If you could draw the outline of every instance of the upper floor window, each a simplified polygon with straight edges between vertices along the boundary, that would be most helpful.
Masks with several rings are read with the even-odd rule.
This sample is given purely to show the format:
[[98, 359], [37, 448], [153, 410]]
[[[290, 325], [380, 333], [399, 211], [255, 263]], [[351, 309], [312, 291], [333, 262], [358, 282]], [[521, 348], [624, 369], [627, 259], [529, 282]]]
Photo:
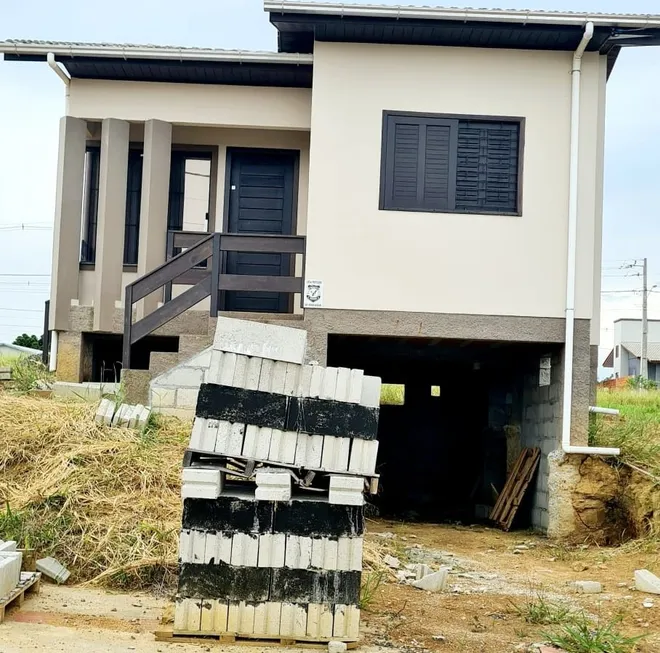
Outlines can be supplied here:
[[390, 112], [385, 111], [383, 121], [383, 138], [381, 158], [381, 176], [380, 209], [434, 212], [456, 212], [519, 215], [521, 210], [521, 176], [523, 119], [499, 119]]

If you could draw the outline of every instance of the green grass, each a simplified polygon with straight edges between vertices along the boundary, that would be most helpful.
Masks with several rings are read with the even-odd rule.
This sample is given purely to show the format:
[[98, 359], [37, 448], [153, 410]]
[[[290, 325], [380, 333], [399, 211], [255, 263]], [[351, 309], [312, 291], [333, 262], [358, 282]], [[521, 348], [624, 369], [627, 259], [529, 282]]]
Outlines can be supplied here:
[[374, 600], [377, 590], [385, 579], [385, 573], [380, 571], [375, 571], [362, 575], [362, 583], [360, 591], [359, 606], [360, 609], [368, 611]]
[[616, 618], [605, 621], [594, 621], [582, 612], [578, 617], [550, 632], [542, 633], [548, 642], [568, 653], [631, 653], [636, 650], [637, 643], [643, 638], [642, 636], [630, 637], [623, 635], [618, 629], [620, 618]]
[[561, 603], [555, 603], [547, 599], [542, 591], [538, 591], [529, 599], [523, 603], [518, 603], [512, 602], [513, 609], [526, 623], [536, 625], [553, 625], [567, 623], [573, 621], [574, 615], [573, 611], [568, 605]]
[[646, 391], [630, 390], [616, 391], [600, 390], [598, 394], [598, 406], [616, 408], [621, 412], [619, 417], [592, 415], [590, 421], [589, 443], [594, 446], [616, 447], [621, 449], [621, 460], [639, 466], [660, 478], [660, 391]]

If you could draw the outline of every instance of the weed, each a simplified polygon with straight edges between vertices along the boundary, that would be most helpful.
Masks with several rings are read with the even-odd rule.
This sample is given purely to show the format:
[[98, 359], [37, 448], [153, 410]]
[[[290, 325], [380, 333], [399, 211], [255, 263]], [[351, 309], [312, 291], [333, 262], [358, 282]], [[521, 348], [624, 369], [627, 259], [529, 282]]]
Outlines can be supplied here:
[[360, 591], [359, 607], [364, 610], [368, 610], [375, 598], [375, 595], [377, 590], [385, 579], [385, 572], [379, 571], [375, 571], [363, 575], [362, 585]]
[[12, 386], [14, 390], [20, 393], [26, 393], [38, 387], [40, 382], [47, 382], [53, 379], [53, 375], [43, 363], [37, 358], [29, 356], [21, 356], [14, 359], [11, 365], [12, 379]]
[[618, 617], [604, 622], [593, 622], [586, 614], [580, 614], [570, 623], [563, 624], [557, 631], [542, 634], [552, 645], [560, 648], [568, 653], [632, 653], [643, 636], [627, 637], [620, 633], [618, 627], [622, 618]]
[[554, 603], [546, 598], [542, 591], [536, 591], [534, 595], [523, 604], [511, 602], [514, 610], [526, 623], [537, 625], [552, 625], [570, 622], [574, 616], [574, 614], [570, 607], [564, 604]]

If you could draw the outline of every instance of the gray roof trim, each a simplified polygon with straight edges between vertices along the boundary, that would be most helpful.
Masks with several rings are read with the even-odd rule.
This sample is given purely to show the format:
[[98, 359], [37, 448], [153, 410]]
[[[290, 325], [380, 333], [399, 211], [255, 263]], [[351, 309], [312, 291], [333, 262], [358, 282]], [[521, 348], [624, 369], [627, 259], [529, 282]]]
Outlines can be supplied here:
[[264, 5], [265, 12], [325, 15], [335, 15], [344, 17], [373, 17], [378, 18], [474, 21], [575, 26], [591, 21], [597, 26], [611, 27], [644, 28], [660, 27], [660, 15], [591, 13], [527, 10], [485, 9], [398, 5], [379, 5], [375, 4], [363, 5], [339, 2], [330, 3], [316, 2], [302, 2], [291, 0], [265, 0]]
[[284, 53], [261, 51], [228, 50], [205, 48], [127, 44], [66, 42], [54, 41], [7, 40], [0, 42], [0, 53], [18, 56], [35, 57], [46, 57], [48, 53], [65, 57], [112, 58], [150, 60], [226, 62], [273, 64], [309, 65], [313, 63], [313, 54]]

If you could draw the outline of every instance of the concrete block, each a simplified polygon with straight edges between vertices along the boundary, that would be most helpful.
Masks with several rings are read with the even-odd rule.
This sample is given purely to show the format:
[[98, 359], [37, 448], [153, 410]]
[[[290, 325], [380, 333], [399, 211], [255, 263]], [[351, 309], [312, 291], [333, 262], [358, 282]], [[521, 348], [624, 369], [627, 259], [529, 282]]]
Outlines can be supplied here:
[[338, 369], [333, 367], [326, 367], [323, 376], [323, 380], [319, 397], [322, 399], [335, 399], [337, 385]]
[[236, 367], [237, 357], [235, 353], [223, 353], [222, 358], [222, 363], [219, 371], [219, 375], [217, 383], [221, 385], [232, 386]]
[[262, 362], [260, 375], [259, 380], [258, 389], [262, 391], [268, 392], [271, 390], [273, 370], [274, 366], [274, 361], [270, 360], [263, 360]]
[[285, 566], [289, 568], [298, 569], [307, 569], [311, 566], [312, 544], [312, 538], [286, 534], [285, 561]]
[[294, 623], [295, 617], [294, 610], [296, 606], [290, 603], [282, 603], [281, 606], [280, 635], [284, 637], [292, 637], [294, 632]]
[[369, 407], [380, 407], [381, 381], [380, 377], [368, 376], [363, 376], [362, 390], [362, 394], [359, 404]]
[[179, 537], [178, 560], [185, 563], [192, 562], [193, 554], [193, 531], [186, 529], [181, 529]]
[[634, 572], [635, 588], [639, 591], [655, 594], [660, 594], [660, 578], [647, 570], [637, 570]]
[[265, 604], [266, 606], [266, 627], [265, 634], [270, 635], [280, 635], [281, 610], [282, 604], [277, 602], [269, 602]]
[[348, 399], [351, 370], [347, 368], [337, 368], [337, 374], [335, 394], [335, 400], [347, 402]]
[[275, 469], [271, 468], [263, 468], [256, 471], [256, 486], [255, 496], [256, 500], [288, 501], [291, 499], [291, 476], [288, 470]]
[[212, 452], [215, 450], [220, 422], [218, 420], [208, 419], [206, 421], [201, 440], [201, 450], [208, 452]]
[[359, 538], [340, 537], [338, 540], [337, 557], [337, 570], [344, 571], [361, 571], [362, 567], [363, 539]]
[[259, 545], [258, 566], [275, 568], [284, 567], [285, 557], [285, 548], [286, 534], [283, 533], [279, 534], [261, 534], [259, 540]]
[[175, 606], [174, 625], [174, 629], [178, 631], [199, 632], [201, 627], [201, 602], [194, 599], [184, 599], [178, 598]]
[[36, 569], [59, 584], [66, 582], [70, 576], [70, 572], [60, 563], [52, 557], [48, 557], [36, 561]]
[[220, 351], [212, 350], [211, 353], [209, 367], [205, 370], [204, 377], [204, 383], [219, 383], [220, 374], [224, 353]]
[[178, 388], [176, 392], [176, 408], [194, 408], [196, 407], [199, 390], [198, 388]]
[[231, 563], [232, 540], [232, 535], [226, 535], [222, 533], [207, 533], [206, 541], [205, 558], [209, 564], [218, 564], [222, 562], [229, 564]]
[[244, 388], [254, 390], [258, 389], [263, 359], [255, 357], [249, 357], [247, 360], [247, 366], [245, 383]]
[[330, 475], [330, 490], [352, 491], [361, 492], [364, 490], [364, 480], [362, 477], [339, 475]]
[[206, 599], [201, 602], [201, 632], [212, 633], [226, 633], [228, 616], [228, 602], [217, 599]]
[[602, 586], [600, 582], [592, 581], [575, 581], [577, 582], [571, 583], [576, 593], [583, 594], [598, 594], [602, 592]]
[[12, 591], [19, 583], [21, 576], [22, 553], [15, 551], [6, 551], [0, 554], [0, 598], [4, 597]]
[[17, 550], [17, 542], [12, 540], [6, 541], [0, 540], [0, 553], [13, 552]]
[[194, 484], [183, 484], [181, 488], [181, 495], [183, 499], [193, 498], [204, 499], [216, 499], [221, 493], [211, 486], [205, 486]]
[[363, 370], [350, 370], [349, 388], [348, 391], [347, 402], [360, 404], [362, 394], [362, 390], [364, 373]]
[[446, 586], [449, 573], [449, 567], [443, 567], [438, 571], [427, 575], [417, 580], [413, 581], [412, 585], [417, 588], [433, 592], [438, 592], [443, 590]]
[[346, 642], [333, 640], [328, 642], [328, 653], [345, 653], [347, 650], [347, 646]]
[[374, 474], [376, 466], [378, 447], [378, 440], [366, 440], [359, 438], [351, 438], [350, 454], [348, 470], [352, 472], [368, 475]]
[[159, 384], [167, 386], [173, 386], [179, 388], [183, 387], [190, 388], [198, 388], [203, 381], [204, 377], [204, 371], [200, 368], [185, 367], [175, 368], [175, 369], [168, 373], [159, 377]]
[[243, 445], [243, 450], [242, 455], [247, 458], [252, 459], [257, 459], [256, 455], [258, 438], [259, 438], [260, 427], [248, 424], [246, 427], [245, 435]]
[[244, 436], [246, 425], [239, 423], [231, 423], [229, 431], [229, 435], [226, 453], [229, 455], [233, 455], [240, 456], [243, 449]]
[[192, 549], [192, 557], [190, 562], [197, 564], [201, 564], [205, 562], [206, 540], [207, 533], [202, 531], [196, 531], [191, 531]]
[[334, 610], [333, 637], [341, 638], [345, 638], [347, 631], [346, 612], [347, 606], [342, 604], [335, 604]]
[[257, 441], [255, 458], [259, 460], [268, 460], [273, 429], [265, 427], [260, 427]]
[[305, 365], [300, 368], [299, 385], [297, 391], [297, 395], [301, 397], [306, 396], [304, 397], [310, 396], [312, 375], [314, 366], [309, 365]]
[[240, 606], [239, 629], [239, 633], [242, 635], [250, 635], [254, 634], [254, 619], [255, 607], [252, 603], [241, 602]]
[[255, 534], [241, 533], [234, 533], [232, 541], [231, 564], [235, 566], [257, 567], [258, 562], [259, 540], [259, 536]]
[[151, 415], [152, 409], [149, 407], [143, 407], [136, 424], [136, 428], [141, 429], [146, 426]]
[[182, 482], [195, 484], [206, 485], [221, 488], [223, 482], [222, 473], [219, 469], [211, 467], [186, 467], [182, 469]]
[[349, 491], [343, 490], [330, 490], [329, 497], [329, 502], [332, 504], [361, 506], [364, 505], [364, 497], [362, 492]]
[[323, 569], [323, 565], [325, 560], [325, 550], [328, 537], [321, 538], [311, 538], [311, 550], [310, 567], [316, 569]]
[[317, 435], [310, 435], [303, 433], [299, 433], [297, 437], [297, 444], [295, 460], [295, 465], [311, 469], [317, 469], [321, 467], [322, 454], [323, 448], [323, 436]]
[[122, 422], [124, 418], [124, 413], [126, 408], [126, 404], [122, 404], [117, 407], [111, 423], [112, 426], [119, 426]]
[[284, 394], [285, 390], [286, 373], [287, 365], [286, 363], [277, 360], [272, 367], [270, 391], [279, 394]]
[[307, 628], [307, 605], [296, 605], [294, 609], [294, 623], [293, 636], [300, 638], [305, 637]]
[[326, 604], [309, 604], [307, 608], [308, 615], [307, 620], [307, 636], [316, 640], [324, 640], [333, 637], [333, 616], [332, 607]]
[[234, 374], [231, 385], [238, 387], [245, 388], [247, 376], [247, 366], [250, 359], [249, 357], [241, 355], [237, 355], [236, 360]]
[[240, 626], [240, 603], [231, 601], [228, 605], [228, 618], [227, 633], [238, 634]]
[[330, 436], [323, 436], [323, 448], [321, 466], [322, 469], [330, 471], [347, 471], [348, 467], [349, 456], [351, 440], [350, 438]]
[[111, 403], [114, 407], [114, 402], [107, 398], [102, 399], [97, 409], [95, 416], [95, 424], [101, 424], [105, 423], [105, 418], [106, 414], [109, 410]]
[[286, 365], [284, 388], [284, 394], [291, 396], [296, 395], [299, 385], [302, 366], [288, 362]]
[[293, 431], [282, 431], [278, 429], [272, 429], [270, 446], [268, 459], [271, 460], [288, 464], [294, 464], [297, 444], [297, 433]]
[[309, 397], [317, 398], [321, 395], [322, 389], [325, 373], [325, 368], [317, 365], [312, 366], [312, 373], [310, 381], [310, 386]]
[[128, 424], [129, 428], [135, 428], [139, 427], [140, 418], [145, 407], [141, 404], [138, 404], [133, 407], [133, 410], [129, 418]]
[[338, 540], [328, 538], [325, 543], [323, 562], [322, 567], [324, 569], [333, 571], [338, 569]]
[[213, 345], [213, 349], [292, 363], [303, 364], [305, 355], [307, 334], [305, 330], [225, 317], [218, 317]]
[[228, 450], [231, 426], [230, 422], [222, 421], [217, 421], [218, 425], [214, 450], [217, 453], [225, 454]]
[[110, 401], [106, 408], [106, 412], [104, 415], [103, 422], [106, 426], [110, 426], [112, 423], [116, 409], [117, 408], [115, 402]]

